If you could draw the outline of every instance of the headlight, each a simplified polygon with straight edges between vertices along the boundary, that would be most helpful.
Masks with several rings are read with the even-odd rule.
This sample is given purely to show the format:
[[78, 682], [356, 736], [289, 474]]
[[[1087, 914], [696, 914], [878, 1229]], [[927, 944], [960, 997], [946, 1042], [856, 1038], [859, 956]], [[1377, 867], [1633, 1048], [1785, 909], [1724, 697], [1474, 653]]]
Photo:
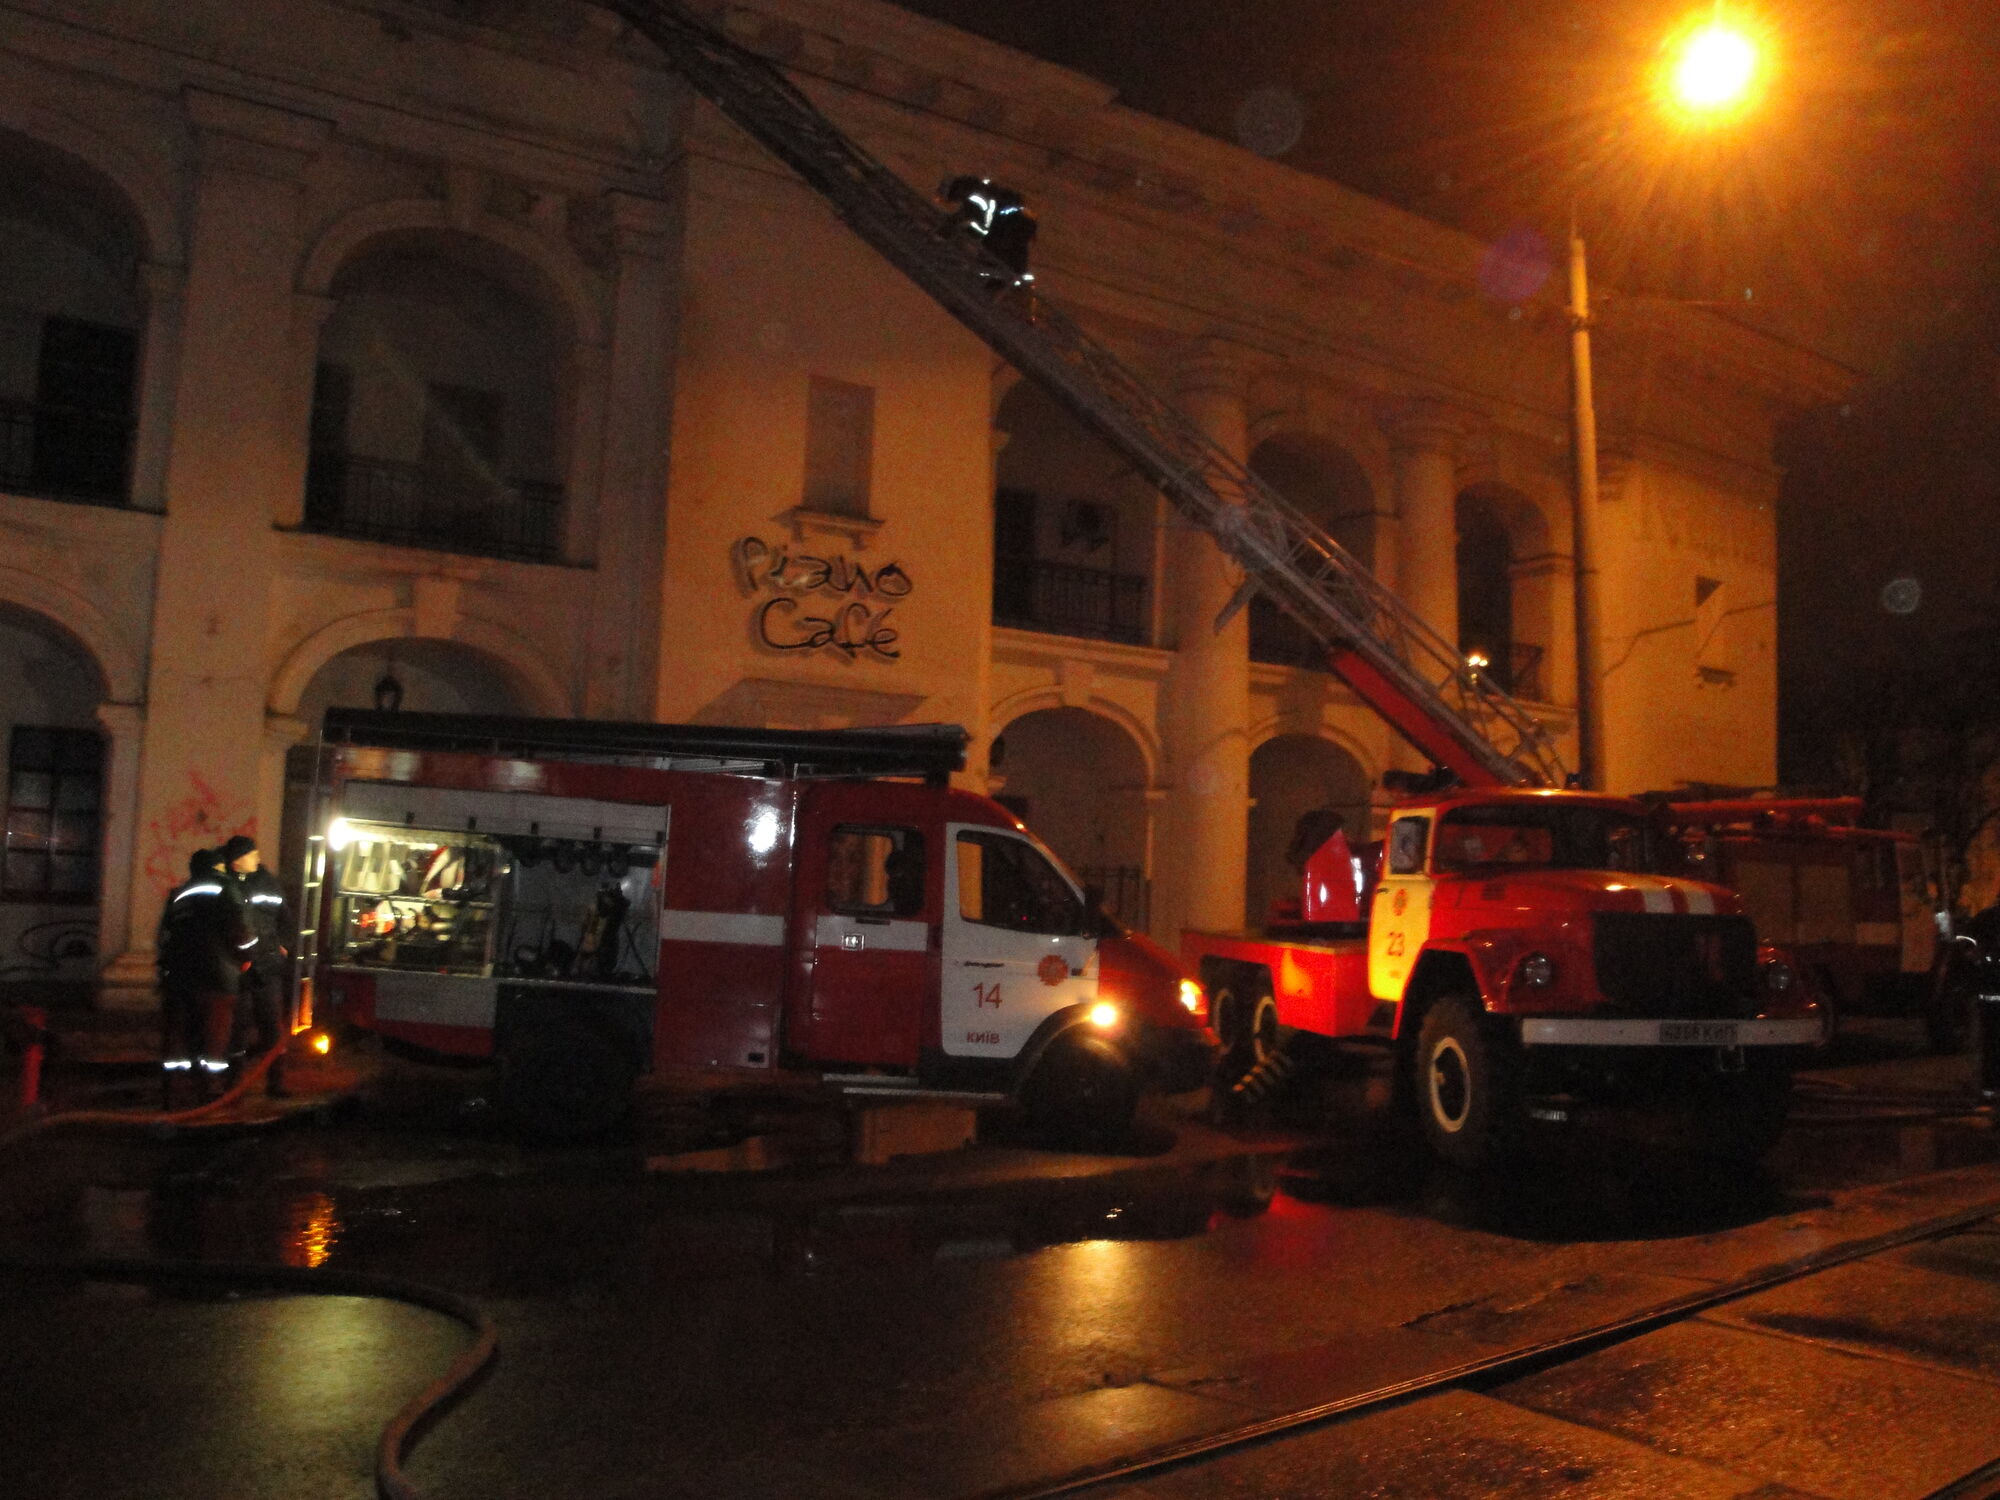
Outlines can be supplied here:
[[1119, 1008], [1108, 1002], [1100, 1002], [1092, 1007], [1088, 1013], [1088, 1019], [1091, 1024], [1102, 1030], [1112, 1029], [1118, 1024], [1120, 1017]]
[[1526, 987], [1540, 989], [1551, 987], [1556, 979], [1556, 966], [1552, 958], [1545, 954], [1536, 952], [1522, 959], [1516, 970], [1517, 980]]
[[1179, 984], [1178, 996], [1181, 1004], [1192, 1015], [1199, 1017], [1205, 1016], [1207, 1011], [1207, 1002], [1203, 987], [1196, 981], [1184, 978]]
[[1791, 990], [1796, 982], [1797, 977], [1791, 966], [1783, 960], [1773, 959], [1765, 962], [1762, 966], [1762, 972], [1765, 988], [1775, 994], [1782, 994]]

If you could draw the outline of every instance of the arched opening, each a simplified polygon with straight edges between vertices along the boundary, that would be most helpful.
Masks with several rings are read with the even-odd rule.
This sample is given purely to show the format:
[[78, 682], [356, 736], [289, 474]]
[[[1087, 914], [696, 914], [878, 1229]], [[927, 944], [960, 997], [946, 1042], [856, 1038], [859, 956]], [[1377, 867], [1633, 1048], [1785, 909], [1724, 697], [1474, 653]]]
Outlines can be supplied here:
[[312, 405], [305, 525], [309, 530], [455, 552], [552, 562], [560, 555], [570, 380], [569, 337], [553, 296], [508, 255], [469, 236], [430, 231], [381, 238], [334, 277], [332, 310], [321, 332]]
[[[517, 715], [532, 711], [528, 698], [497, 659], [457, 642], [420, 638], [368, 642], [342, 652], [325, 662], [305, 685], [295, 714], [316, 734], [329, 707], [488, 715]], [[292, 748], [287, 755], [280, 838], [280, 876], [290, 883], [302, 867], [306, 819], [316, 768], [315, 747], [309, 742]]]
[[1246, 921], [1253, 926], [1264, 924], [1275, 902], [1298, 898], [1301, 872], [1286, 858], [1300, 820], [1306, 813], [1329, 809], [1341, 815], [1343, 830], [1357, 847], [1370, 837], [1370, 781], [1362, 765], [1339, 744], [1308, 734], [1284, 734], [1265, 742], [1251, 754], [1250, 787], [1253, 804], [1250, 815]]
[[1467, 659], [1502, 689], [1518, 697], [1542, 701], [1548, 699], [1546, 660], [1552, 624], [1547, 527], [1537, 508], [1517, 492], [1491, 484], [1463, 491], [1456, 502], [1456, 570], [1459, 610], [1459, 644]]
[[992, 765], [1005, 784], [997, 798], [1032, 828], [1082, 881], [1103, 890], [1105, 908], [1129, 926], [1144, 931], [1150, 916], [1147, 871], [1148, 807], [1144, 756], [1127, 732], [1107, 718], [1080, 708], [1062, 707], [1030, 712], [1011, 722], [993, 744]]
[[96, 663], [67, 633], [37, 614], [0, 605], [0, 749], [6, 756], [4, 787], [4, 861], [0, 861], [0, 984], [87, 982], [92, 976], [98, 940], [105, 796], [105, 744], [96, 718], [104, 687]]
[[996, 624], [1057, 634], [1144, 643], [1150, 639], [1149, 579], [1152, 575], [1157, 498], [1124, 458], [1086, 430], [1034, 384], [1023, 381], [1003, 398], [995, 426], [1006, 436], [996, 466], [994, 616]]
[[144, 298], [137, 278], [145, 240], [136, 217], [113, 186], [82, 162], [26, 138], [0, 131], [0, 324], [0, 491], [103, 504], [124, 504], [129, 498]]
[[[1259, 443], [1250, 455], [1249, 468], [1366, 568], [1373, 569], [1378, 518], [1370, 482], [1357, 460], [1339, 445], [1322, 438], [1301, 434], [1278, 434]], [[1251, 600], [1249, 622], [1251, 658], [1257, 662], [1325, 670], [1325, 650], [1301, 627], [1262, 595]]]

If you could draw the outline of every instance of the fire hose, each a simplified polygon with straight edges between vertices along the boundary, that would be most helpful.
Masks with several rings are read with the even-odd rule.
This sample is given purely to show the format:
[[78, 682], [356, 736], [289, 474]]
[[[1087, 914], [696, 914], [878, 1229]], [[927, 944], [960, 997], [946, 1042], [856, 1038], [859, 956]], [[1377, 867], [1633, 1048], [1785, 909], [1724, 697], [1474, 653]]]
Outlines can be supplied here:
[[[420, 1493], [403, 1472], [401, 1465], [424, 1432], [470, 1390], [498, 1353], [497, 1329], [488, 1315], [472, 1302], [446, 1290], [401, 1278], [346, 1270], [239, 1263], [106, 1258], [56, 1260], [0, 1256], [0, 1269], [36, 1276], [151, 1283], [191, 1283], [324, 1296], [358, 1296], [399, 1301], [445, 1315], [467, 1326], [475, 1340], [440, 1376], [403, 1405], [381, 1431], [375, 1450], [375, 1479], [379, 1500], [420, 1500]], [[0, 1151], [61, 1126], [199, 1126], [233, 1104], [260, 1081], [286, 1049], [281, 1043], [252, 1062], [219, 1097], [188, 1109], [169, 1111], [74, 1110], [43, 1115], [0, 1134]]]

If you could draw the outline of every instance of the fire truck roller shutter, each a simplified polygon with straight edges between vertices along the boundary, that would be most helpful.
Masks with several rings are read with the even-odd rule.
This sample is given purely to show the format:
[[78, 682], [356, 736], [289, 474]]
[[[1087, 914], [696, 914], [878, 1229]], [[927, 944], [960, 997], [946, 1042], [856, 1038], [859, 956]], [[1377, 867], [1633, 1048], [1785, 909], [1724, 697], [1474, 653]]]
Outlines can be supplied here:
[[545, 839], [659, 847], [665, 840], [669, 812], [662, 807], [528, 793], [456, 789], [394, 783], [349, 782], [341, 794], [339, 814], [346, 819], [439, 831], [468, 830], [491, 835], [536, 836]]
[[574, 1140], [599, 1135], [620, 1122], [629, 1109], [633, 1088], [651, 1053], [654, 995], [652, 989], [620, 991], [597, 987], [501, 982], [495, 1012], [495, 1052], [501, 1063], [503, 1104], [509, 1120], [524, 1133], [545, 1140]]

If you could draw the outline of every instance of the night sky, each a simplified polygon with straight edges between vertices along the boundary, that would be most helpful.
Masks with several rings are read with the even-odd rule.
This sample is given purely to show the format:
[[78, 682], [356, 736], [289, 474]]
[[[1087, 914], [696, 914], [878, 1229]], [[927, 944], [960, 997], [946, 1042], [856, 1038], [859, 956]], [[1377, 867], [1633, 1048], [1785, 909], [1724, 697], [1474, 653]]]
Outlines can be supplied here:
[[[1724, 130], [1688, 135], [1668, 126], [1650, 89], [1662, 39], [1704, 4], [1676, 0], [1063, 0], [900, 0], [904, 7], [1076, 69], [1115, 87], [1122, 101], [1491, 239], [1523, 225], [1557, 239], [1576, 200], [1598, 291], [1697, 301], [1854, 366], [1860, 378], [1851, 402], [1804, 418], [1780, 445], [1788, 471], [1780, 512], [1783, 769], [1788, 779], [1834, 785], [1840, 727], [1868, 708], [1870, 684], [1928, 656], [1951, 634], [2000, 624], [2000, 56], [2000, 4], [1993, 0], [1790, 0], [1726, 10], [1768, 30], [1775, 63], [1758, 107]], [[1883, 591], [1902, 578], [1918, 581], [1918, 607], [1899, 613], [1911, 596]]]

